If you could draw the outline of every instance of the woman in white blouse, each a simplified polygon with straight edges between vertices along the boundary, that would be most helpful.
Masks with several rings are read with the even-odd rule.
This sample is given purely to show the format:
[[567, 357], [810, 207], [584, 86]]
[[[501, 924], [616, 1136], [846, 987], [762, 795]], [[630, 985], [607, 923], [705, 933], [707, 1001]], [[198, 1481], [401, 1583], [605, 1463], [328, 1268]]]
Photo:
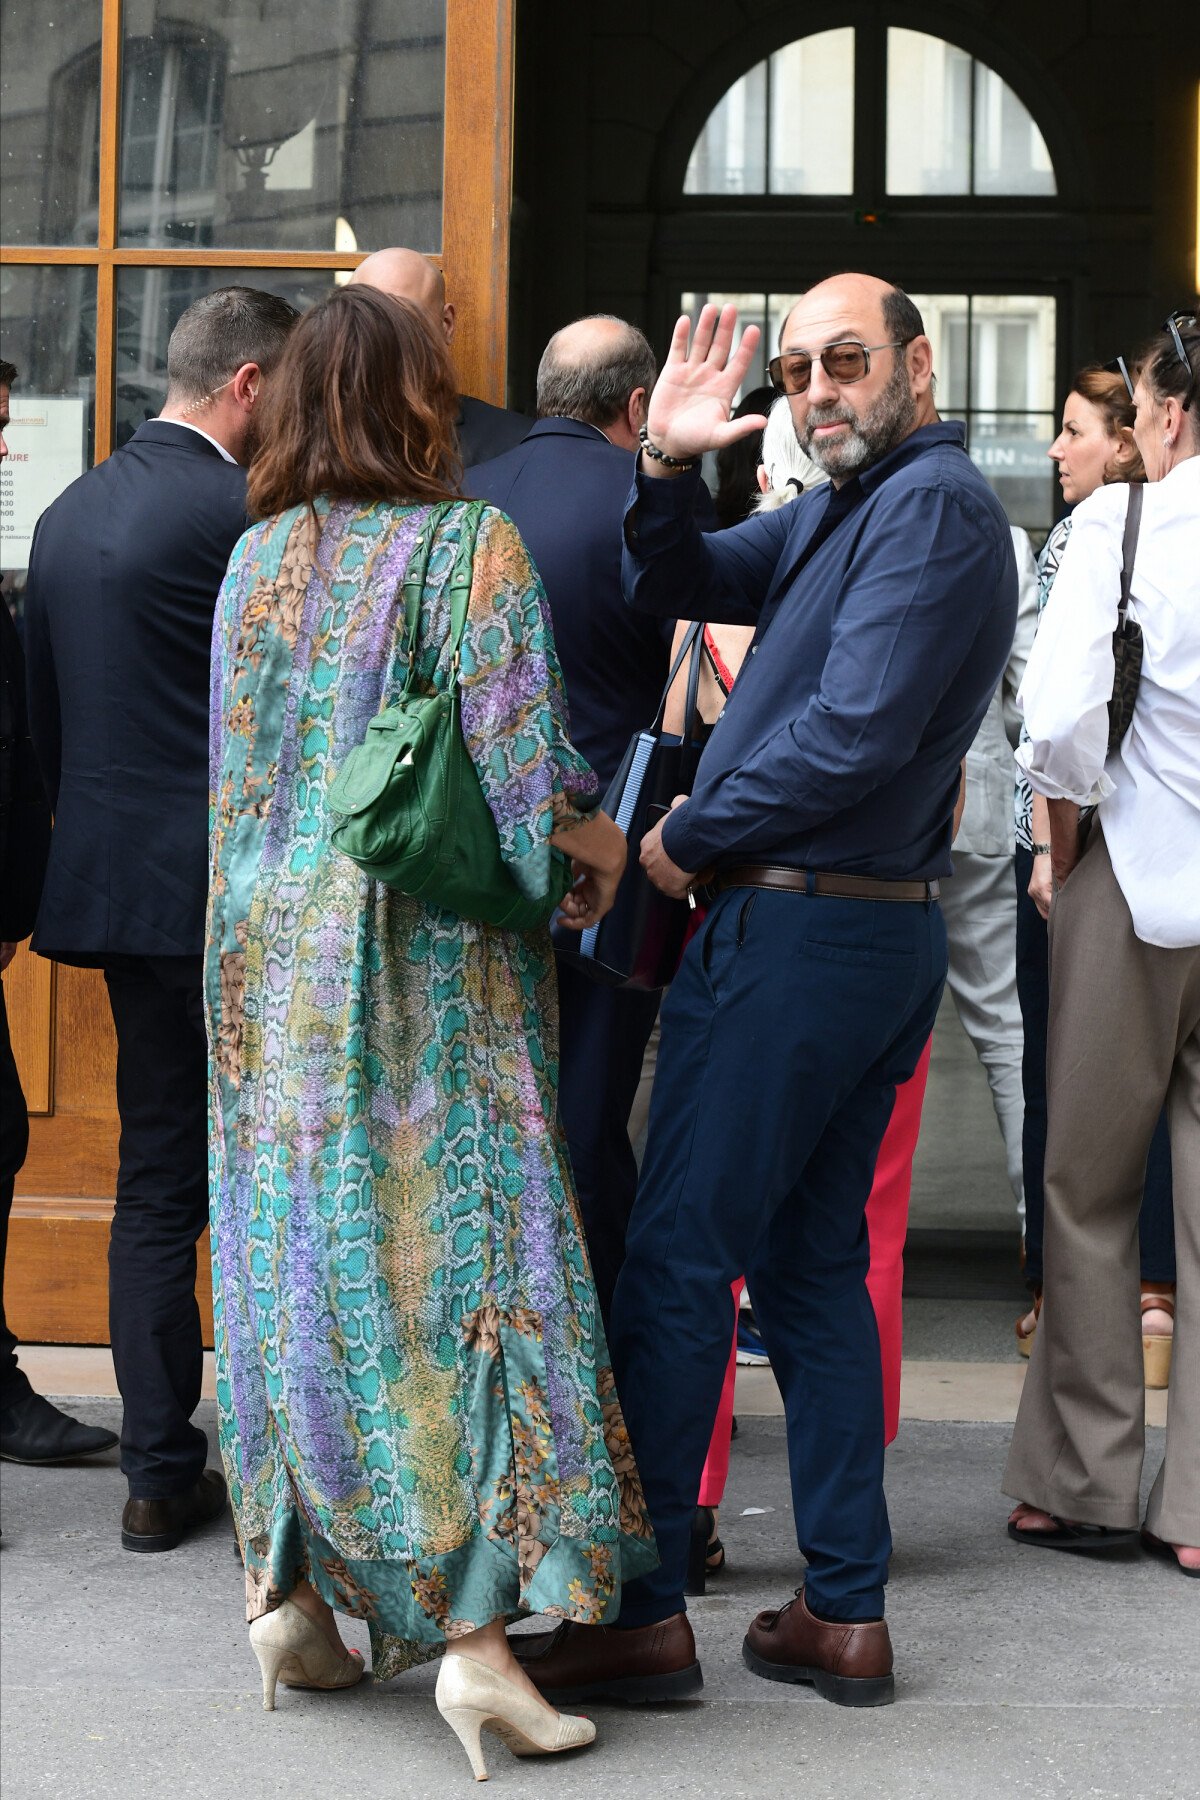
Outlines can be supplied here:
[[[1137, 1539], [1139, 1483], [1144, 1450], [1137, 1221], [1147, 1150], [1164, 1101], [1169, 1115], [1176, 1215], [1177, 1297], [1167, 1450], [1148, 1504], [1141, 1541], [1190, 1576], [1200, 1577], [1200, 965], [1200, 334], [1193, 314], [1177, 314], [1145, 353], [1136, 387], [1134, 436], [1148, 476], [1132, 577], [1130, 613], [1143, 635], [1143, 661], [1132, 725], [1111, 756], [1106, 748], [1128, 487], [1104, 486], [1079, 506], [1048, 609], [1031, 655], [1021, 695], [1029, 739], [1017, 753], [1034, 789], [1048, 799], [1056, 893], [1052, 907], [1044, 1305], [1005, 1474], [1004, 1490], [1021, 1502], [1010, 1517], [1009, 1534], [1021, 1543], [1070, 1550], [1111, 1549]], [[1098, 804], [1090, 833], [1079, 835], [1079, 808]]]

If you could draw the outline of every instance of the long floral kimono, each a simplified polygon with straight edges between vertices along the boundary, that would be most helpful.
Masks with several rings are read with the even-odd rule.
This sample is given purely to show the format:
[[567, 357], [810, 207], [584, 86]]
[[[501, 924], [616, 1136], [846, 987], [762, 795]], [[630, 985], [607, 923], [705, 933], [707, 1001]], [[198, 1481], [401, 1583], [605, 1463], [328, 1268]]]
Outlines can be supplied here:
[[[216, 612], [211, 725], [211, 880], [205, 972], [211, 1060], [211, 1208], [220, 1440], [247, 1571], [249, 1618], [268, 1610], [303, 1576], [338, 1608], [370, 1620], [375, 1675], [384, 1678], [435, 1653], [447, 1638], [527, 1610], [595, 1623], [616, 1616], [622, 1582], [654, 1565], [655, 1548], [611, 1375], [557, 1111], [557, 999], [549, 932], [518, 934], [467, 921], [372, 882], [330, 844], [329, 784], [375, 713], [398, 698], [405, 672], [398, 590], [427, 507], [319, 505], [320, 540], [304, 507], [253, 527], [236, 546]], [[462, 728], [515, 882], [530, 895], [545, 890], [550, 833], [594, 791], [594, 777], [568, 741], [562, 686], [541, 586], [514, 525], [489, 508], [480, 527], [462, 659]], [[447, 584], [463, 516], [456, 506], [441, 525], [431, 561], [416, 665], [424, 688], [449, 680]]]

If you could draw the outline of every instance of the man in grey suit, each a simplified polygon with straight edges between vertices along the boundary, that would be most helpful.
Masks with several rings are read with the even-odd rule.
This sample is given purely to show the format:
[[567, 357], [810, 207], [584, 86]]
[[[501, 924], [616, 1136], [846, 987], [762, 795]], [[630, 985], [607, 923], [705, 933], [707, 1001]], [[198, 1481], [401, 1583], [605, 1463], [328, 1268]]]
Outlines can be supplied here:
[[1012, 529], [1019, 585], [1016, 633], [1005, 673], [966, 758], [966, 801], [962, 822], [953, 844], [953, 875], [942, 880], [942, 906], [949, 942], [948, 986], [961, 1022], [987, 1074], [1005, 1148], [1007, 1173], [1022, 1221], [1024, 1216], [1022, 1141], [1024, 1110], [1022, 1083], [1023, 1024], [1016, 989], [1016, 897], [1014, 879], [1014, 752], [1021, 724], [1015, 701], [1031, 648], [1036, 621], [1037, 570], [1027, 533]]

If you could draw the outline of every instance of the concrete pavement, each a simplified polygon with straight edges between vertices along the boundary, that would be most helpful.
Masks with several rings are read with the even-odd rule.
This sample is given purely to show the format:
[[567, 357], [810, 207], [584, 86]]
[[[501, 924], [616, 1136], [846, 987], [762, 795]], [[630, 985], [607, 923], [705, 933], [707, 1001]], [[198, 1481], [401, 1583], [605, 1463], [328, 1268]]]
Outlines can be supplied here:
[[[593, 1709], [601, 1730], [595, 1748], [570, 1760], [518, 1763], [494, 1739], [488, 1749], [492, 1779], [518, 1796], [813, 1796], [815, 1800], [1194, 1800], [1200, 1786], [1200, 1592], [1169, 1567], [1136, 1554], [1102, 1561], [1019, 1548], [1007, 1541], [998, 1483], [1009, 1427], [997, 1424], [906, 1421], [889, 1456], [888, 1488], [896, 1546], [888, 1608], [897, 1652], [897, 1704], [867, 1713], [834, 1708], [805, 1690], [759, 1681], [740, 1664], [740, 1639], [754, 1611], [787, 1598], [803, 1572], [793, 1542], [781, 1419], [743, 1415], [722, 1524], [731, 1567], [692, 1608], [707, 1681], [701, 1703], [677, 1710]], [[4, 1465], [0, 1481], [4, 1800], [50, 1795], [95, 1800], [268, 1800], [433, 1800], [474, 1791], [464, 1756], [432, 1708], [432, 1669], [338, 1695], [282, 1693], [276, 1714], [264, 1714], [242, 1617], [241, 1577], [224, 1523], [168, 1555], [135, 1557], [120, 1549], [117, 1525], [124, 1487], [113, 1458], [91, 1465], [40, 1471]], [[83, 1417], [119, 1424], [113, 1403], [79, 1403]], [[1161, 1433], [1152, 1429], [1148, 1479], [1161, 1453]], [[365, 1647], [365, 1633], [349, 1622], [346, 1635]]]

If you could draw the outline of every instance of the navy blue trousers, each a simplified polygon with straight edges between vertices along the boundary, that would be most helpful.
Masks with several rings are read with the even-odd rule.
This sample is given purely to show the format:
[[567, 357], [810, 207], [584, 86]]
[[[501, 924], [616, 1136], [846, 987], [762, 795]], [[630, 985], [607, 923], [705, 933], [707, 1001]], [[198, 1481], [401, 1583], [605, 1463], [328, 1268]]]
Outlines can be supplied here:
[[0, 984], [0, 1410], [16, 1405], [30, 1394], [30, 1383], [16, 1361], [16, 1338], [8, 1326], [3, 1307], [3, 1288], [9, 1219], [14, 1195], [15, 1178], [24, 1162], [28, 1146], [29, 1132], [26, 1105], [11, 1044], [3, 986]]
[[560, 1036], [558, 1111], [565, 1132], [602, 1317], [607, 1328], [617, 1276], [624, 1261], [626, 1233], [637, 1187], [637, 1165], [627, 1126], [640, 1079], [645, 1049], [658, 1013], [660, 994], [607, 987], [566, 962], [558, 961]]
[[784, 1396], [795, 1523], [810, 1604], [824, 1616], [852, 1620], [881, 1616], [891, 1542], [883, 1490], [884, 1421], [878, 1333], [866, 1286], [869, 1251], [864, 1215], [877, 1155], [899, 1083], [910, 1077], [932, 1028], [946, 973], [946, 932], [938, 905], [839, 900], [734, 888], [721, 895], [690, 946], [661, 1011], [661, 1045], [644, 1161], [612, 1317], [613, 1366], [659, 1547], [661, 1567], [624, 1588], [620, 1625], [638, 1627], [681, 1611], [690, 1524], [728, 1357], [733, 1322], [732, 1279], [745, 1272], [759, 1325]]
[[121, 1125], [116, 1201], [109, 1246], [110, 1333], [115, 1371], [124, 1406], [120, 1461], [132, 1497], [159, 1498], [187, 1491], [204, 1471], [208, 1446], [206, 1434], [191, 1421], [201, 1396], [203, 1357], [200, 1313], [196, 1301], [196, 1243], [208, 1221], [207, 1162], [207, 1052], [203, 1007], [201, 961], [199, 957], [112, 957], [104, 970], [117, 1039], [116, 1091]]

